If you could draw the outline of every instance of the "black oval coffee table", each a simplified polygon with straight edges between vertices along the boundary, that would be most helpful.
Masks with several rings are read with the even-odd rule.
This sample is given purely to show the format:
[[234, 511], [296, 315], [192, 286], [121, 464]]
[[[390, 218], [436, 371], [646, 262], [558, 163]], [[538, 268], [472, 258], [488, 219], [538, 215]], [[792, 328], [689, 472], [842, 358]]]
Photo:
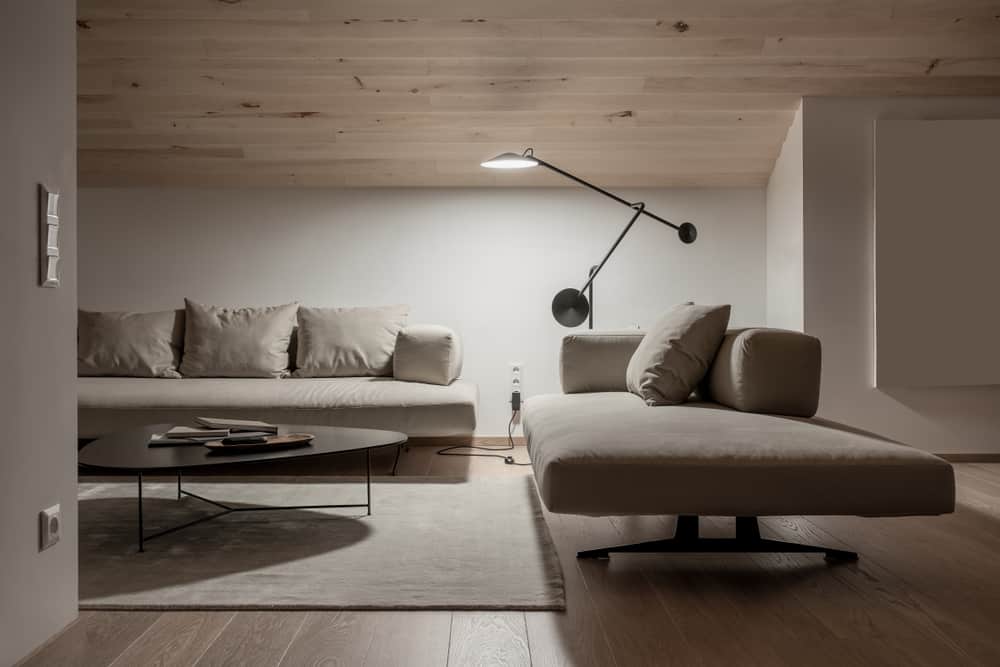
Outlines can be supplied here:
[[[367, 514], [371, 515], [371, 449], [389, 446], [401, 446], [407, 442], [407, 436], [399, 432], [370, 429], [300, 425], [279, 425], [278, 434], [307, 433], [315, 436], [308, 446], [280, 450], [246, 453], [218, 454], [201, 445], [148, 446], [154, 434], [163, 433], [171, 428], [172, 424], [157, 424], [115, 433], [88, 443], [78, 454], [79, 464], [88, 468], [119, 474], [135, 474], [137, 481], [138, 520], [138, 545], [141, 553], [146, 541], [234, 512], [345, 508], [366, 508]], [[182, 489], [183, 471], [203, 470], [222, 465], [251, 464], [277, 460], [307, 458], [362, 450], [366, 451], [366, 502], [356, 504], [234, 507]], [[188, 496], [218, 507], [219, 512], [148, 535], [143, 531], [143, 474], [166, 473], [176, 474], [178, 499]]]

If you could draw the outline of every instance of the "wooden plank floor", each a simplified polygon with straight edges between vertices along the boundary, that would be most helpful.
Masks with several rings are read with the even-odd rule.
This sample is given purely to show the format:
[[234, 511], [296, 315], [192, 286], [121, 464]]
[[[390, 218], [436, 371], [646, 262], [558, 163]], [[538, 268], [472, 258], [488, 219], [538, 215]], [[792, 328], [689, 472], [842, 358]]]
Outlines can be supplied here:
[[[629, 555], [605, 561], [577, 561], [573, 555], [580, 548], [661, 537], [672, 530], [673, 517], [593, 518], [546, 514], [565, 573], [567, 612], [120, 612], [83, 612], [74, 624], [26, 661], [26, 665], [122, 666], [141, 665], [583, 665], [587, 666], [708, 665], [1000, 665], [1000, 464], [957, 464], [959, 511], [946, 517], [885, 519], [790, 517], [762, 521], [762, 532], [771, 537], [853, 548], [861, 554], [859, 563], [830, 566], [818, 557], [803, 555]], [[509, 466], [496, 459], [435, 456], [433, 447], [415, 447], [402, 454], [401, 475], [465, 476], [530, 475], [530, 467]], [[715, 518], [703, 521], [705, 534], [723, 535], [733, 530], [733, 519]], [[391, 451], [378, 458], [380, 469], [392, 467]], [[337, 472], [352, 473], [357, 462], [345, 462]], [[516, 448], [517, 461], [527, 460], [523, 447]]]

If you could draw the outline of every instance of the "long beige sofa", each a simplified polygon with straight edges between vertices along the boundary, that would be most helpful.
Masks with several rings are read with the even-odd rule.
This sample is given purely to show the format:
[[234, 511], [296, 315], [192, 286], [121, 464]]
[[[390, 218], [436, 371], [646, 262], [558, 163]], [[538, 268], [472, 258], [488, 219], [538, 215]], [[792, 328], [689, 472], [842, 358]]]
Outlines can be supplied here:
[[[765, 329], [728, 332], [700, 393], [702, 399], [680, 405], [651, 407], [625, 388], [626, 365], [642, 337], [642, 332], [578, 333], [564, 339], [561, 360], [563, 394], [531, 397], [524, 406], [523, 424], [540, 498], [552, 512], [589, 515], [679, 515], [678, 532], [672, 539], [580, 552], [581, 557], [605, 557], [614, 551], [817, 551], [834, 558], [855, 558], [855, 554], [822, 547], [771, 543], [758, 537], [756, 517], [778, 515], [850, 515], [873, 516], [936, 515], [954, 511], [954, 471], [945, 460], [916, 449], [814, 419], [819, 394], [820, 352], [818, 340], [798, 333]], [[697, 516], [737, 516], [737, 537], [731, 540], [698, 539]]]
[[[141, 314], [81, 312], [80, 375], [78, 379], [78, 427], [80, 440], [90, 440], [121, 429], [159, 423], [192, 424], [200, 416], [263, 420], [276, 423], [377, 428], [402, 432], [411, 437], [472, 436], [477, 422], [478, 387], [461, 379], [462, 348], [458, 335], [446, 327], [431, 325], [403, 325], [405, 307], [346, 309], [299, 309], [300, 329], [291, 329], [298, 305], [230, 310], [188, 302], [187, 307], [216, 328], [192, 333], [192, 317], [183, 310]], [[270, 349], [256, 339], [270, 340], [278, 367], [272, 376], [250, 376], [241, 365], [254, 363]], [[324, 354], [352, 372], [334, 372], [293, 367], [297, 356], [310, 360], [308, 354]], [[218, 372], [187, 373], [188, 363], [205, 357], [207, 348], [213, 356], [238, 366]], [[311, 339], [302, 339], [303, 310], [307, 317], [332, 319], [334, 327], [308, 329]], [[256, 324], [268, 316], [285, 328], [284, 337]], [[239, 337], [241, 331], [252, 331], [250, 344]], [[225, 339], [222, 325], [238, 332]], [[335, 338], [317, 339], [331, 330]], [[224, 342], [203, 340], [212, 334]]]

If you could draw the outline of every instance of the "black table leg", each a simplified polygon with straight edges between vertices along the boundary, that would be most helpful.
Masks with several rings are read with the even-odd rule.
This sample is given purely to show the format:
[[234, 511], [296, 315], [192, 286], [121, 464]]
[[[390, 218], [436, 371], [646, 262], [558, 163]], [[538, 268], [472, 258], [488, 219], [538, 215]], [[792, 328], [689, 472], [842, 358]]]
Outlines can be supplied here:
[[391, 473], [394, 477], [397, 473], [398, 464], [404, 447], [403, 444], [399, 444], [396, 451], [395, 458]]
[[187, 496], [194, 498], [215, 506], [221, 510], [213, 514], [203, 516], [188, 522], [147, 535], [144, 530], [143, 495], [143, 472], [137, 472], [138, 539], [138, 552], [144, 552], [144, 542], [207, 521], [232, 513], [243, 512], [292, 510], [343, 508], [356, 508], [365, 507], [367, 516], [372, 515], [371, 472], [371, 454], [372, 448], [366, 448], [366, 502], [362, 504], [304, 505], [288, 506], [266, 506], [234, 507], [224, 503], [218, 502], [183, 489], [182, 482], [182, 471], [177, 469], [177, 487], [178, 501]]
[[143, 514], [142, 478], [142, 472], [137, 472], [137, 488], [138, 510], [138, 536], [139, 552], [144, 552], [144, 537]]

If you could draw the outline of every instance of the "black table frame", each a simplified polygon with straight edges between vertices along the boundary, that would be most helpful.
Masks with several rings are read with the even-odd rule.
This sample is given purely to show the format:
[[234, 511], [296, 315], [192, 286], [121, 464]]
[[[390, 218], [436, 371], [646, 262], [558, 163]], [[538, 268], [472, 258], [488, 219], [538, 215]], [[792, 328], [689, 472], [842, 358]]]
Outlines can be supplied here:
[[183, 489], [182, 482], [182, 469], [176, 469], [177, 485], [177, 499], [181, 501], [185, 495], [220, 508], [219, 512], [209, 515], [147, 535], [144, 528], [143, 495], [143, 471], [137, 471], [138, 539], [138, 552], [145, 552], [144, 546], [145, 542], [236, 512], [275, 511], [342, 508], [366, 508], [366, 515], [371, 516], [371, 447], [366, 449], [366, 503], [348, 504], [304, 505], [286, 506], [261, 506], [235, 507], [202, 496]]

